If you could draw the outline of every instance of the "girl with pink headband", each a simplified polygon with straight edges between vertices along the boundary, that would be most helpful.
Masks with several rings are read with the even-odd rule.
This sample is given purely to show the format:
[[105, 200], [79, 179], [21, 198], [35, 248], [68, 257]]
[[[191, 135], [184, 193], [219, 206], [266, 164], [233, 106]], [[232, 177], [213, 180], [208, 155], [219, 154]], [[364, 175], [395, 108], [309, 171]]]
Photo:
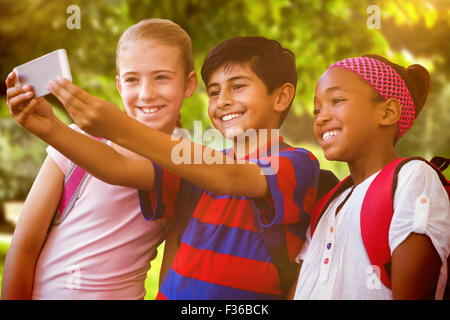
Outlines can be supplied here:
[[[429, 72], [419, 64], [404, 68], [378, 56], [370, 55], [347, 59], [332, 64], [321, 77], [316, 86], [314, 102], [314, 133], [328, 160], [347, 162], [351, 175], [334, 191], [333, 196], [318, 202], [322, 207], [312, 215], [312, 224], [308, 230], [306, 242], [297, 258], [302, 265], [293, 299], [443, 299], [448, 272], [447, 261], [450, 249], [450, 216], [449, 199], [436, 170], [424, 161], [408, 159], [398, 172], [396, 188], [392, 188], [391, 221], [387, 221], [386, 242], [389, 246], [389, 281], [381, 283], [380, 269], [371, 263], [362, 229], [366, 203], [380, 201], [371, 190], [370, 197], [368, 190], [378, 175], [399, 160], [395, 150], [395, 144], [408, 130], [423, 107], [428, 93], [429, 83]], [[369, 225], [378, 241], [377, 226]], [[380, 278], [373, 278], [374, 271]], [[380, 245], [383, 240], [380, 231]]]

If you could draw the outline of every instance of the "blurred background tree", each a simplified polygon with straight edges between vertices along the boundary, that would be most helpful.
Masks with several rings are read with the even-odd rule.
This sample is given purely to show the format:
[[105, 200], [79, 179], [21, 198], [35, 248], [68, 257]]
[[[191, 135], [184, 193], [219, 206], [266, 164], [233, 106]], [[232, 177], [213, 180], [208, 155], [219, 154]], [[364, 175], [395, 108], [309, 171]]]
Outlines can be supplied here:
[[[450, 134], [446, 128], [450, 123], [447, 103], [450, 99], [450, 50], [449, 45], [450, 3], [446, 1], [407, 1], [385, 0], [374, 1], [274, 0], [258, 1], [218, 0], [136, 1], [107, 0], [102, 2], [91, 1], [1, 0], [0, 7], [0, 78], [4, 79], [15, 66], [59, 48], [67, 49], [74, 82], [89, 92], [121, 106], [121, 100], [115, 88], [115, 52], [118, 39], [126, 28], [142, 19], [155, 17], [171, 19], [185, 29], [192, 37], [195, 62], [198, 75], [203, 60], [211, 48], [231, 37], [249, 35], [261, 35], [278, 40], [295, 53], [299, 78], [297, 93], [292, 110], [283, 127], [282, 134], [289, 143], [308, 147], [318, 156], [322, 167], [332, 169], [342, 179], [348, 172], [345, 164], [326, 162], [312, 134], [312, 105], [315, 83], [328, 65], [340, 59], [370, 53], [380, 54], [402, 65], [421, 63], [430, 70], [432, 82], [426, 107], [408, 134], [398, 142], [397, 150], [400, 156], [421, 155], [428, 159], [435, 154], [450, 157]], [[24, 199], [45, 156], [44, 145], [40, 140], [27, 133], [10, 119], [5, 104], [5, 87], [2, 80], [0, 91], [0, 212], [5, 200]], [[207, 99], [204, 86], [200, 85], [195, 95], [187, 100], [181, 111], [185, 128], [192, 128], [193, 120], [201, 120], [205, 128], [211, 126], [207, 113]], [[70, 14], [65, 11], [74, 4], [79, 6], [81, 14], [80, 29], [69, 30], [65, 24]], [[373, 13], [368, 11], [369, 5], [376, 5], [381, 15], [380, 29], [370, 29], [367, 22]], [[71, 121], [63, 109], [55, 105], [55, 110], [66, 123]]]

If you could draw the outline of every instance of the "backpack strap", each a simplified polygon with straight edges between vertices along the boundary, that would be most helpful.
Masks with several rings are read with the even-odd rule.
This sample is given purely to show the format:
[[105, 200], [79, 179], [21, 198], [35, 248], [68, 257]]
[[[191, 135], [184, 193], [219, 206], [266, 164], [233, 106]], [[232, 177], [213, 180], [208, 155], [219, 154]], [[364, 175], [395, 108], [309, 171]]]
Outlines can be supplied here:
[[[81, 188], [85, 181], [88, 175], [84, 169], [78, 166], [72, 162], [64, 180], [64, 187], [61, 198], [59, 204], [52, 221], [52, 225], [59, 225], [66, 217], [73, 207], [78, 198]], [[103, 139], [96, 137], [91, 137], [99, 141], [103, 141]]]
[[[260, 224], [258, 214], [259, 211], [256, 207], [256, 201], [261, 209], [266, 210], [270, 210], [264, 201], [259, 201], [259, 199], [255, 199], [252, 203], [253, 209], [254, 225], [261, 239], [269, 250], [271, 261], [276, 268], [280, 283], [280, 287], [282, 291], [282, 299], [288, 298], [287, 297], [297, 276], [298, 265], [290, 260], [284, 227], [282, 224], [274, 224], [269, 227], [265, 227]], [[279, 151], [292, 147], [283, 141], [280, 141]]]
[[433, 158], [432, 158], [430, 162], [423, 160], [426, 162], [432, 167], [435, 169], [446, 191], [450, 199], [450, 181], [444, 176], [443, 171], [448, 167], [450, 163], [450, 158], [435, 157]]
[[372, 265], [379, 267], [380, 273], [379, 275], [381, 280], [386, 287], [391, 288], [390, 278], [391, 256], [389, 244], [389, 230], [393, 213], [393, 197], [396, 187], [396, 183], [394, 183], [394, 175], [396, 179], [398, 173], [397, 168], [404, 158], [400, 158], [393, 161], [383, 168], [370, 185], [364, 198], [362, 206], [360, 223], [363, 242]]
[[311, 233], [311, 237], [313, 236], [316, 226], [331, 202], [345, 190], [349, 188], [354, 184], [350, 176], [348, 176], [338, 184], [332, 189], [324, 196], [318, 200], [313, 209], [311, 215], [311, 225], [310, 229]]
[[391, 288], [391, 254], [389, 244], [389, 231], [394, 210], [393, 202], [398, 180], [398, 174], [403, 165], [413, 160], [420, 160], [425, 162], [431, 166], [437, 173], [448, 194], [449, 194], [449, 182], [442, 173], [438, 167], [422, 158], [418, 157], [412, 157], [410, 158], [400, 158], [393, 161], [383, 168], [371, 184], [368, 189], [362, 205], [360, 222], [363, 241], [368, 255], [372, 265], [379, 267], [380, 274], [379, 275], [381, 280], [386, 287]]
[[[285, 226], [281, 224], [274, 224], [269, 227], [264, 227], [259, 223], [258, 212], [255, 203], [258, 202], [258, 206], [262, 208], [262, 210], [270, 208], [264, 208], [265, 204], [263, 201], [259, 201], [256, 198], [253, 202], [253, 212], [255, 227], [258, 233], [266, 246], [269, 250], [272, 262], [276, 268], [278, 275], [282, 292], [282, 299], [286, 298], [294, 283], [297, 278], [298, 265], [290, 260], [286, 239]], [[326, 193], [339, 182], [336, 176], [330, 171], [324, 170], [320, 170], [318, 192]], [[293, 148], [282, 140], [279, 150], [287, 149], [288, 148]]]
[[195, 185], [184, 179], [180, 179], [180, 190], [176, 201], [175, 210], [175, 222], [177, 229], [177, 247], [179, 248], [181, 244], [181, 239], [184, 232], [194, 212], [203, 193], [203, 189]]
[[280, 224], [277, 224], [267, 227], [262, 226], [259, 222], [258, 216], [258, 210], [253, 202], [253, 214], [255, 227], [261, 239], [269, 250], [271, 261], [274, 265], [277, 271], [280, 283], [280, 287], [282, 291], [282, 299], [286, 298], [297, 276], [298, 265], [290, 260], [285, 235], [284, 225]]
[[448, 167], [450, 163], [450, 159], [442, 157], [434, 157], [429, 161], [434, 165], [442, 172]]

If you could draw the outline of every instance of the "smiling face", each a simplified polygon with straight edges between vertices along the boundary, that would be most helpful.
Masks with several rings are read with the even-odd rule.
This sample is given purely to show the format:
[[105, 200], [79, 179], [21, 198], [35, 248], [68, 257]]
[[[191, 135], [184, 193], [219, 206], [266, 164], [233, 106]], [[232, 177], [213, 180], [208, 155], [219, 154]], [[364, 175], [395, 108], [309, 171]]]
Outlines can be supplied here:
[[123, 43], [118, 60], [118, 69], [120, 73], [117, 78], [117, 86], [122, 98], [125, 110], [130, 116], [154, 129], [168, 133], [172, 133], [184, 98], [192, 95], [195, 90], [197, 82], [195, 76], [195, 72], [192, 72], [186, 77], [180, 49], [174, 46], [165, 45], [153, 40], [146, 39]]
[[314, 111], [315, 117], [313, 127], [315, 136], [324, 152], [325, 157], [330, 160], [351, 162], [357, 159], [363, 154], [367, 155], [377, 149], [372, 146], [378, 143], [379, 133], [380, 110], [379, 106], [381, 102], [374, 102], [374, 89], [364, 82], [356, 75], [349, 71], [338, 68], [331, 68], [325, 72], [316, 85], [314, 104]]
[[267, 89], [263, 81], [245, 64], [230, 64], [219, 67], [215, 72], [213, 72], [207, 85], [207, 90], [209, 99], [208, 114], [215, 128], [222, 132], [222, 134], [230, 138], [249, 129], [265, 129], [278, 128], [280, 113], [275, 111], [274, 107], [276, 99], [276, 89], [273, 94], [268, 94]]

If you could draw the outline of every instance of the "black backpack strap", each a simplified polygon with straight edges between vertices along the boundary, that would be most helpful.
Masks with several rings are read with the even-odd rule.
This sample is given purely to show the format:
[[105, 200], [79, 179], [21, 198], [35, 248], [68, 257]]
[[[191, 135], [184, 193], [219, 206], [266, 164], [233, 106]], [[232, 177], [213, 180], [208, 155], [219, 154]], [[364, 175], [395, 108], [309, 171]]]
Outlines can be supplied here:
[[439, 168], [442, 173], [450, 164], [450, 160], [449, 158], [439, 157], [434, 157], [429, 161], [433, 164], [438, 168]]
[[[255, 228], [264, 243], [269, 250], [272, 264], [273, 263], [276, 268], [278, 275], [282, 292], [282, 298], [285, 299], [290, 291], [297, 277], [298, 265], [290, 260], [285, 235], [284, 225], [279, 224], [275, 224], [269, 227], [265, 227], [260, 224], [258, 216], [258, 210], [269, 210], [268, 206], [262, 199], [254, 199], [253, 204], [253, 211]], [[279, 148], [281, 150], [292, 147], [283, 141], [281, 141]], [[259, 209], [255, 208], [257, 204]]]
[[[297, 277], [298, 265], [290, 260], [285, 235], [284, 225], [279, 224], [275, 224], [269, 227], [265, 227], [261, 225], [257, 216], [259, 211], [253, 203], [253, 211], [255, 227], [259, 235], [266, 246], [269, 249], [271, 261], [276, 268], [278, 275], [282, 292], [282, 298], [285, 299]], [[255, 198], [255, 202], [259, 202]]]
[[203, 189], [195, 185], [184, 179], [180, 179], [180, 190], [176, 201], [175, 210], [175, 223], [177, 227], [178, 232], [177, 239], [177, 246], [179, 247], [181, 243], [181, 238], [186, 228], [189, 221], [192, 216], [203, 193]]

